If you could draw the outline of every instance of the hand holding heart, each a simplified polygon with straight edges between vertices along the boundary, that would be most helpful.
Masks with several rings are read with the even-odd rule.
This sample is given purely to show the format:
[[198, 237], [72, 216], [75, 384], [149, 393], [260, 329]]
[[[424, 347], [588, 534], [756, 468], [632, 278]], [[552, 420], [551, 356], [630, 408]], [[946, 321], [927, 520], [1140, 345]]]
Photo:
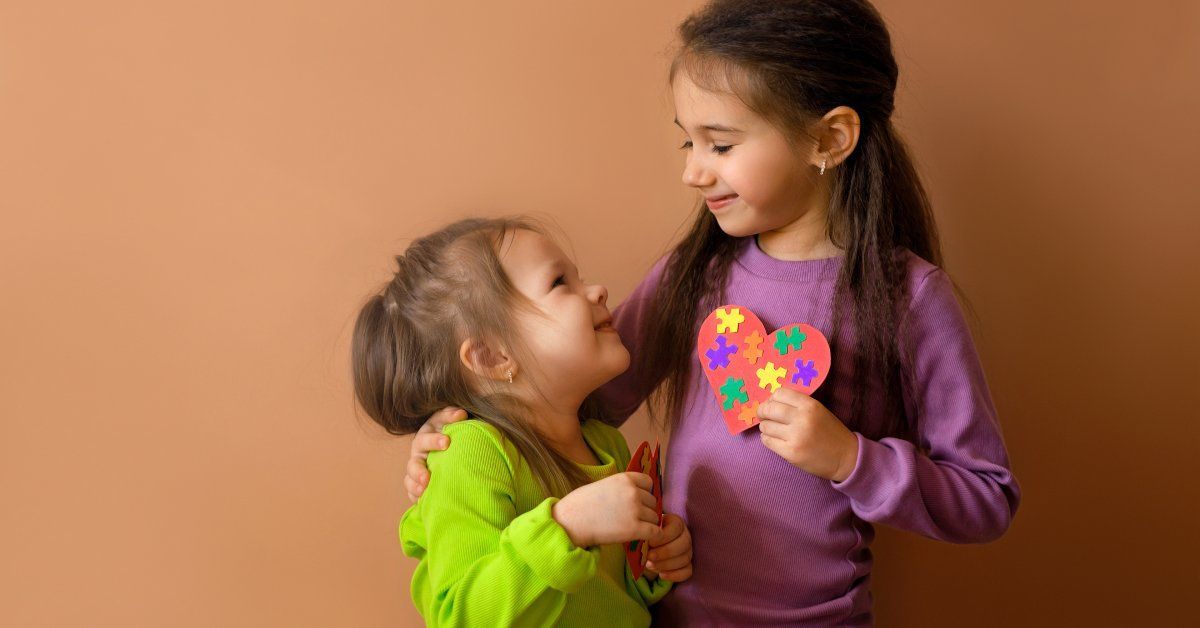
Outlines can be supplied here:
[[760, 437], [765, 446], [802, 470], [822, 478], [839, 482], [845, 480], [855, 468], [858, 454], [858, 438], [821, 403], [800, 392], [786, 388], [779, 388], [769, 399], [758, 406]]

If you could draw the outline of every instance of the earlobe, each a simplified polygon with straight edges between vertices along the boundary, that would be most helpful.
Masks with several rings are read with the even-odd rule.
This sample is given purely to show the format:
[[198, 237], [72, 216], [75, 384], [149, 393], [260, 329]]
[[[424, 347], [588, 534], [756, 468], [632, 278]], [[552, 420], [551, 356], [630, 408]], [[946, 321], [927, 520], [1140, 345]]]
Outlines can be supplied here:
[[462, 365], [476, 375], [483, 378], [496, 381], [511, 381], [510, 373], [515, 373], [517, 369], [516, 364], [504, 350], [491, 347], [488, 343], [475, 339], [467, 339], [460, 345], [459, 356]]

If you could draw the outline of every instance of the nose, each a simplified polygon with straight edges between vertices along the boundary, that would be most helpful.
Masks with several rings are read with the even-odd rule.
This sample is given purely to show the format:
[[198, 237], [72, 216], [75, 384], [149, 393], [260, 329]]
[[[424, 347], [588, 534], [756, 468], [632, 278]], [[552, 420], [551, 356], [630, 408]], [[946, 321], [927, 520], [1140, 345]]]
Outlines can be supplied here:
[[605, 286], [598, 284], [593, 284], [588, 287], [588, 298], [594, 303], [601, 305], [606, 305], [608, 294], [607, 288]]
[[696, 157], [696, 153], [693, 150], [688, 156], [682, 176], [682, 180], [685, 185], [698, 188], [709, 187], [715, 183], [715, 177], [699, 157]]

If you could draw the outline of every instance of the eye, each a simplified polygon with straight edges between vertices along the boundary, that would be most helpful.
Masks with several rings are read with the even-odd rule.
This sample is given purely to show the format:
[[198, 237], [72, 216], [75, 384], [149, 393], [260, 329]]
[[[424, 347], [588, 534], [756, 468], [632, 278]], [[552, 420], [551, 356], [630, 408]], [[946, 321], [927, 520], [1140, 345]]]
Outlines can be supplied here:
[[692, 148], [693, 144], [691, 140], [687, 140], [678, 148], [683, 149], [687, 149]]
[[555, 278], [552, 284], [551, 288], [553, 289], [561, 285], [566, 285], [565, 279], [565, 275], [560, 275]]
[[732, 145], [713, 145], [713, 152], [719, 154], [725, 154], [731, 150]]

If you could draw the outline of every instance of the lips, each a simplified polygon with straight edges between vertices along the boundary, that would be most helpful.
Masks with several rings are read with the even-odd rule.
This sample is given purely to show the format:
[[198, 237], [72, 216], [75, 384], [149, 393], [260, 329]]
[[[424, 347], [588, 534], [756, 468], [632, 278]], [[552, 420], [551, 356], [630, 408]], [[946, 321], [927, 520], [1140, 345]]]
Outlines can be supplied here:
[[593, 328], [597, 331], [614, 331], [615, 329], [612, 324], [612, 319], [610, 318], [600, 322]]
[[710, 210], [715, 211], [723, 208], [729, 205], [738, 199], [738, 194], [728, 194], [720, 196], [706, 197], [706, 203]]

